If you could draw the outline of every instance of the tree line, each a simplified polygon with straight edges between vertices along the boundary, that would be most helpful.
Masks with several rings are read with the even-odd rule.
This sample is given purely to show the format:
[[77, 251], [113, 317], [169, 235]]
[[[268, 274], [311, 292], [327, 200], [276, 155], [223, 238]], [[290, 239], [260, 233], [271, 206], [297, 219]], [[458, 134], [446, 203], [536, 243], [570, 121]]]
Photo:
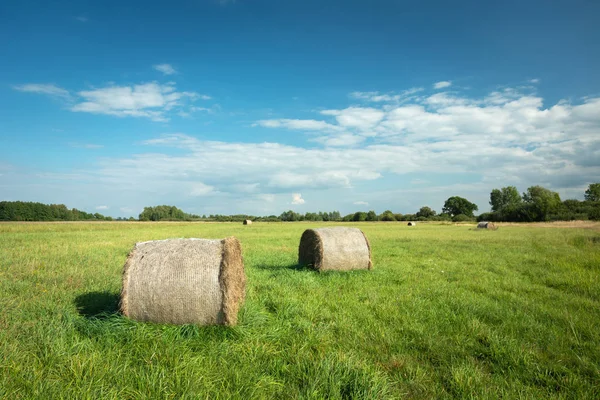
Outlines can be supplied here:
[[514, 185], [492, 190], [490, 197], [491, 212], [482, 214], [477, 217], [479, 221], [485, 220], [503, 222], [532, 222], [566, 220], [600, 220], [600, 183], [590, 184], [584, 195], [584, 201], [570, 199], [562, 201], [559, 194], [541, 186], [531, 186], [521, 196]]
[[0, 221], [72, 221], [111, 220], [113, 219], [98, 213], [88, 213], [75, 208], [71, 209], [67, 208], [64, 204], [45, 204], [37, 202], [7, 201], [0, 201]]
[[[600, 220], [600, 183], [592, 183], [585, 192], [583, 201], [572, 199], [562, 201], [558, 193], [538, 185], [530, 187], [521, 195], [515, 186], [509, 186], [491, 190], [490, 197], [491, 211], [476, 216], [477, 205], [460, 196], [452, 196], [446, 200], [440, 214], [428, 206], [423, 206], [415, 214], [401, 214], [387, 210], [379, 215], [373, 210], [367, 212], [359, 211], [342, 216], [339, 211], [325, 212], [327, 211], [300, 213], [291, 210], [285, 211], [279, 215], [257, 216], [244, 214], [226, 215], [217, 214], [208, 216], [189, 214], [174, 206], [164, 205], [145, 207], [138, 217], [139, 221], [196, 221], [241, 222], [246, 220], [273, 222], [314, 221], [360, 222], [365, 221], [451, 221], [455, 222], [476, 221], [511, 222], [531, 222], [565, 220]], [[93, 214], [75, 209], [69, 209], [63, 204], [46, 204], [30, 202], [15, 202], [1, 201], [0, 206], [0, 220], [9, 221], [44, 221], [113, 220], [98, 213]], [[116, 220], [135, 220], [132, 216], [128, 219], [120, 218]]]

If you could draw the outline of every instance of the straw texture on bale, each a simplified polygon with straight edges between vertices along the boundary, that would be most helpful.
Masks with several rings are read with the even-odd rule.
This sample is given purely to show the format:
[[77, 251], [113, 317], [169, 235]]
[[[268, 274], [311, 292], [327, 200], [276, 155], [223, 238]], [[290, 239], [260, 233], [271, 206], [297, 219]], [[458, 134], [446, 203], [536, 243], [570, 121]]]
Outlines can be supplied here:
[[490, 222], [482, 221], [483, 222], [479, 222], [477, 226], [478, 229], [488, 229], [493, 230], [497, 229], [496, 225], [494, 223]]
[[123, 314], [133, 320], [161, 323], [210, 325], [215, 324], [236, 325], [238, 311], [244, 301], [246, 280], [240, 242], [233, 236], [222, 240], [198, 239], [171, 239], [137, 243], [130, 253], [124, 266], [120, 307]]
[[303, 265], [307, 265], [319, 271], [330, 270], [337, 270], [372, 269], [371, 252], [370, 245], [367, 238], [361, 230], [356, 228], [337, 227], [333, 228], [327, 228], [311, 229], [305, 230], [301, 238], [299, 248], [299, 264]]
[[408, 224], [406, 225], [411, 226], [416, 226], [416, 222], [408, 222]]
[[250, 225], [252, 224], [252, 220], [244, 220], [243, 224], [246, 225]]

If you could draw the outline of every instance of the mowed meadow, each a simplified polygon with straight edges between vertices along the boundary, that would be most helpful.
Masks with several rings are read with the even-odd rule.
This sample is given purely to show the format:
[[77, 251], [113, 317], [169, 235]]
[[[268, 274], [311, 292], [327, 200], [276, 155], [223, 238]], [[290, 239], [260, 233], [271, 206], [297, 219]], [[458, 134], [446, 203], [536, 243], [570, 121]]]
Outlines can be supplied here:
[[[505, 225], [494, 231], [477, 231], [474, 225], [420, 224], [411, 228], [402, 223], [256, 223], [250, 226], [230, 223], [6, 223], [0, 224], [0, 398], [21, 399], [42, 398], [137, 399], [142, 398], [275, 399], [502, 398], [600, 398], [600, 224], [575, 224], [565, 227], [534, 225]], [[247, 278], [247, 297], [236, 327], [175, 326], [133, 322], [118, 314], [122, 267], [134, 242], [179, 237], [221, 238], [234, 235], [242, 242]], [[369, 271], [319, 273], [297, 266], [298, 239], [306, 228], [342, 225], [360, 227], [371, 241], [374, 269]]]

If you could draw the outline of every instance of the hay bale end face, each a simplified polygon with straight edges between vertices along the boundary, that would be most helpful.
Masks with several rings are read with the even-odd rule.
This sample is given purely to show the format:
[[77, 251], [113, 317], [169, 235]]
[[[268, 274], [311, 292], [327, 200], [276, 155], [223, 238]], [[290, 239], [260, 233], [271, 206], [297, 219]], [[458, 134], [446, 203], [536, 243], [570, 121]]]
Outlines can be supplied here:
[[491, 222], [483, 221], [482, 221], [478, 223], [477, 228], [480, 229], [496, 230], [497, 228], [495, 224]]
[[407, 226], [416, 226], [416, 222], [408, 222]]
[[244, 301], [246, 280], [240, 242], [233, 236], [222, 240], [196, 239], [171, 239], [137, 243], [129, 255], [124, 266], [120, 308], [123, 315], [135, 320], [161, 323], [210, 325], [215, 324], [236, 325], [238, 311]]
[[319, 271], [332, 270], [340, 270], [338, 271], [361, 269], [372, 269], [371, 252], [370, 245], [367, 238], [361, 230], [356, 228], [337, 227], [335, 228], [329, 228], [311, 229], [305, 230], [301, 238], [299, 248], [299, 264], [311, 267]]
[[243, 225], [251, 225], [253, 223], [252, 220], [244, 220], [243, 223]]

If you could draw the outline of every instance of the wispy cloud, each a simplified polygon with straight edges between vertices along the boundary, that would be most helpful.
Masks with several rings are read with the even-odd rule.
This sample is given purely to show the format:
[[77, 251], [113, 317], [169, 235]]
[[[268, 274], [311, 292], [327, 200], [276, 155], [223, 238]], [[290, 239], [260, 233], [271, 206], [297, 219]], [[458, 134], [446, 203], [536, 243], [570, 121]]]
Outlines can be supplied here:
[[352, 203], [355, 205], [361, 205], [368, 206], [369, 204], [368, 202], [362, 201], [357, 201]]
[[169, 64], [158, 64], [153, 66], [154, 69], [164, 74], [165, 75], [173, 75], [179, 73]]
[[78, 92], [78, 95], [85, 100], [71, 107], [71, 111], [112, 115], [122, 117], [128, 116], [149, 118], [154, 121], [165, 122], [169, 120], [165, 112], [180, 106], [187, 100], [195, 100], [199, 95], [194, 92], [178, 92], [173, 85], [165, 84], [163, 85], [154, 82], [131, 86], [113, 86]]
[[[168, 112], [173, 111], [178, 112], [184, 116], [188, 116], [191, 112], [200, 111], [213, 112], [219, 106], [214, 105], [209, 108], [190, 106], [189, 103], [198, 100], [210, 100], [211, 96], [188, 91], [177, 91], [174, 82], [163, 84], [155, 82], [126, 86], [113, 85], [106, 87], [80, 91], [76, 93], [71, 93], [65, 89], [53, 84], [36, 84], [32, 83], [12, 86], [14, 90], [45, 95], [64, 101], [69, 111], [111, 115], [121, 117], [129, 116], [147, 118], [159, 122], [165, 122], [169, 120]], [[183, 110], [186, 106], [189, 110]]]
[[87, 143], [75, 143], [71, 142], [70, 144], [69, 142], [69, 146], [74, 148], [93, 149], [99, 149], [104, 147], [104, 145]]
[[199, 197], [208, 195], [214, 192], [214, 187], [209, 185], [207, 185], [201, 182], [197, 182], [192, 184], [190, 192], [191, 197], [192, 196]]
[[312, 139], [311, 141], [322, 144], [328, 147], [349, 147], [357, 145], [365, 141], [365, 137], [358, 135], [347, 133], [343, 133], [339, 134], [322, 136]]
[[261, 200], [269, 203], [273, 203], [275, 200], [275, 196], [274, 194], [264, 193], [266, 194], [261, 194], [257, 195], [257, 198]]
[[532, 84], [538, 84], [540, 81], [540, 79], [536, 78], [532, 79], [531, 78], [528, 82]]
[[53, 84], [44, 84], [28, 83], [30, 84], [12, 85], [13, 89], [23, 92], [27, 92], [31, 93], [42, 94], [68, 101], [72, 100], [72, 96], [67, 90]]
[[109, 207], [105, 205], [99, 205], [101, 206], [96, 206], [96, 210], [105, 210], [109, 209]]
[[[451, 93], [425, 93], [408, 103], [398, 104], [383, 103], [370, 107], [345, 106], [314, 113], [314, 120], [284, 119], [258, 121], [255, 125], [307, 131], [309, 145], [256, 142], [225, 142], [201, 140], [191, 135], [171, 134], [153, 138], [142, 143], [148, 149], [129, 156], [100, 159], [95, 171], [38, 177], [45, 182], [51, 179], [53, 185], [70, 185], [88, 179], [101, 194], [93, 201], [109, 205], [112, 197], [122, 196], [122, 203], [139, 210], [151, 199], [155, 204], [177, 198], [177, 204], [198, 204], [198, 197], [202, 195], [203, 213], [240, 212], [263, 210], [269, 214], [283, 211], [295, 199], [289, 194], [303, 194], [316, 209], [336, 209], [343, 197], [348, 208], [354, 199], [369, 200], [369, 207], [403, 207], [407, 199], [432, 206], [452, 195], [464, 195], [485, 210], [490, 190], [501, 185], [515, 185], [521, 190], [537, 183], [569, 194], [596, 181], [600, 173], [600, 97], [588, 97], [576, 102], [560, 101], [550, 104], [537, 94], [513, 88], [506, 88], [476, 97], [461, 95], [458, 90]], [[454, 176], [468, 177], [474, 182], [458, 183]], [[5, 185], [14, 172], [5, 172], [1, 183]], [[387, 187], [406, 186], [385, 191]], [[358, 193], [369, 193], [368, 199]]]
[[433, 85], [434, 89], [441, 89], [449, 87], [453, 84], [452, 83], [451, 81], [441, 81], [439, 82], [438, 82]]
[[341, 127], [330, 124], [324, 121], [292, 119], [269, 119], [267, 120], [261, 120], [257, 121], [251, 126], [259, 126], [269, 128], [282, 128], [295, 130], [316, 131], [330, 130], [334, 131], [338, 131], [342, 129]]
[[88, 18], [84, 16], [79, 16], [75, 17], [76, 20], [80, 22], [84, 23], [88, 21]]
[[357, 91], [350, 93], [350, 97], [352, 98], [374, 102], [400, 102], [409, 100], [414, 95], [424, 90], [424, 88], [419, 87], [415, 87], [403, 91], [399, 93], [383, 93], [376, 91], [367, 92], [363, 92]]

